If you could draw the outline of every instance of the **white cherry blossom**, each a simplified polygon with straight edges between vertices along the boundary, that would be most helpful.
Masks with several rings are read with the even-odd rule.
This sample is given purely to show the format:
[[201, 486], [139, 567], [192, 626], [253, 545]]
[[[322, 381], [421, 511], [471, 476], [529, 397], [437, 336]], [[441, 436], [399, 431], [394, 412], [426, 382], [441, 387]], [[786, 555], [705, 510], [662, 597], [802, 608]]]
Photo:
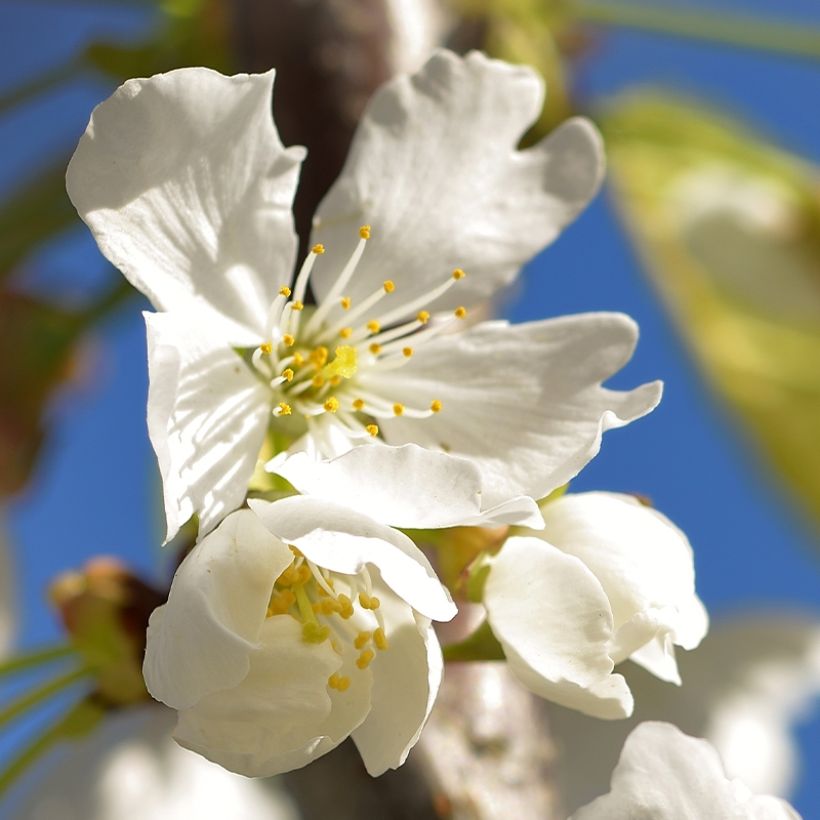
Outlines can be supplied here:
[[543, 505], [544, 529], [532, 535], [517, 535], [508, 539], [491, 562], [483, 597], [489, 624], [502, 645], [512, 672], [532, 691], [556, 703], [604, 719], [624, 718], [633, 711], [633, 696], [623, 676], [612, 672], [615, 665], [628, 657], [664, 680], [680, 683], [673, 647], [695, 648], [706, 633], [709, 620], [695, 592], [692, 550], [684, 534], [662, 515], [627, 495], [594, 492], [564, 495]]
[[639, 725], [626, 740], [620, 759], [613, 773], [610, 792], [575, 812], [569, 820], [635, 820], [640, 817], [655, 820], [792, 820], [799, 820], [799, 816], [789, 804], [776, 797], [754, 795], [742, 781], [727, 779], [720, 756], [707, 741], [690, 737], [671, 724], [647, 721]]
[[[163, 479], [169, 538], [195, 513], [203, 535], [242, 503], [266, 434], [284, 456], [304, 452], [319, 460], [340, 457], [334, 471], [356, 482], [345, 454], [360, 445], [398, 446], [409, 443], [471, 461], [480, 469], [483, 510], [511, 502], [531, 520], [533, 510], [520, 499], [542, 497], [577, 473], [598, 450], [602, 433], [651, 411], [661, 396], [657, 383], [626, 392], [606, 390], [600, 384], [628, 361], [638, 337], [634, 323], [619, 314], [594, 314], [519, 325], [490, 322], [466, 328], [467, 310], [513, 280], [523, 263], [552, 241], [598, 190], [603, 166], [600, 138], [589, 121], [570, 119], [535, 147], [518, 151], [517, 144], [542, 107], [543, 86], [533, 71], [471, 54], [464, 59], [442, 50], [415, 75], [398, 77], [376, 93], [361, 122], [342, 173], [318, 209], [310, 251], [293, 279], [297, 242], [290, 211], [304, 150], [282, 146], [271, 117], [272, 74], [226, 77], [206, 69], [184, 69], [127, 83], [96, 109], [68, 169], [68, 193], [105, 254], [159, 311], [146, 314], [150, 378], [148, 424]], [[279, 457], [271, 468], [289, 474], [287, 457]], [[319, 305], [307, 305], [309, 284]]]
[[275, 502], [251, 501], [252, 509], [233, 512], [189, 554], [176, 573], [167, 603], [153, 613], [149, 625], [144, 674], [151, 695], [180, 711], [175, 737], [182, 744], [233, 771], [250, 776], [266, 776], [303, 766], [352, 735], [371, 775], [401, 765], [421, 732], [438, 690], [444, 664], [430, 619], [450, 620], [456, 608], [422, 553], [400, 532], [320, 499], [296, 496]]

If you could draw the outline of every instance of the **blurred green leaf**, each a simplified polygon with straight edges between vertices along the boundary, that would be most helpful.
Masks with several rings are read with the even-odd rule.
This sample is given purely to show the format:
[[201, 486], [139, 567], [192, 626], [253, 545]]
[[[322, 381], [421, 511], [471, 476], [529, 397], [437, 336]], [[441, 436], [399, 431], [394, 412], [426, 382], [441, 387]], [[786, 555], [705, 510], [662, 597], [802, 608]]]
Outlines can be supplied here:
[[46, 305], [26, 296], [0, 291], [0, 348], [5, 352], [0, 361], [0, 479], [0, 495], [8, 495], [21, 489], [27, 480], [43, 440], [42, 418], [45, 402], [53, 390], [68, 373], [74, 339], [80, 326], [78, 316]]
[[652, 278], [685, 339], [713, 388], [730, 405], [771, 465], [820, 524], [820, 256], [820, 170], [755, 136], [747, 127], [701, 107], [647, 92], [629, 97], [610, 107], [600, 121], [606, 137], [615, 199], [644, 258]]
[[65, 191], [65, 170], [69, 159], [65, 157], [17, 189], [0, 207], [0, 279], [10, 274], [13, 267], [35, 249], [37, 245], [57, 233], [71, 226], [78, 217]]

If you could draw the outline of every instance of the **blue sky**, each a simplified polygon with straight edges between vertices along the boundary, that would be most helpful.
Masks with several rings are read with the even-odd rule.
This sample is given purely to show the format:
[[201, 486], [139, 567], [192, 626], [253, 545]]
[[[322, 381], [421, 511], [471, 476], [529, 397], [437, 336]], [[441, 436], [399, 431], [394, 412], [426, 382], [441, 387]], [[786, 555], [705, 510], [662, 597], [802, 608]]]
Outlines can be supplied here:
[[[575, 489], [609, 489], [644, 492], [688, 533], [696, 552], [699, 592], [713, 614], [750, 607], [805, 608], [820, 614], [820, 573], [808, 528], [796, 519], [727, 414], [706, 391], [673, 328], [663, 314], [603, 194], [557, 243], [529, 266], [507, 314], [516, 321], [590, 310], [623, 310], [637, 319], [643, 335], [635, 359], [614, 383], [620, 387], [659, 377], [667, 383], [664, 403], [650, 418], [608, 435], [601, 455], [574, 484]], [[160, 534], [158, 477], [145, 429], [146, 380], [144, 327], [134, 305], [115, 316], [88, 342], [81, 381], [62, 396], [54, 408], [51, 441], [31, 489], [8, 509], [7, 522], [16, 553], [22, 621], [19, 640], [28, 646], [53, 639], [59, 632], [44, 603], [44, 588], [58, 570], [76, 567], [93, 554], [115, 553], [146, 572], [157, 573]], [[788, 148], [820, 162], [820, 64], [650, 35], [622, 32], [609, 36], [575, 78], [579, 95], [588, 103], [634, 84], [663, 84], [742, 116]], [[1, 89], [64, 60], [92, 36], [133, 37], [149, 25], [143, 13], [122, 4], [3, 2], [0, 32]], [[6, 192], [53, 155], [69, 151], [84, 128], [91, 108], [111, 90], [96, 81], [75, 81], [0, 120], [0, 192]], [[30, 286], [47, 291], [55, 288], [77, 300], [112, 283], [112, 272], [103, 264], [90, 237], [81, 228], [50, 246], [34, 263]], [[740, 1], [708, 4], [820, 22], [817, 0], [782, 2]], [[820, 768], [818, 721], [802, 729], [806, 771]], [[803, 785], [795, 803], [808, 817], [820, 800], [820, 786]]]

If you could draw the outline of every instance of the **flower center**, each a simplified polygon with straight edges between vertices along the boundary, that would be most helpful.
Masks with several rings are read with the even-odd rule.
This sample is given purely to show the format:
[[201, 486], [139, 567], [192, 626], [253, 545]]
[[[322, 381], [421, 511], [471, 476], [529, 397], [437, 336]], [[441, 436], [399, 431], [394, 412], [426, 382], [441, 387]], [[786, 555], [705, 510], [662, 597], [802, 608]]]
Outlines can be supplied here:
[[[369, 572], [364, 567], [358, 575], [339, 575], [318, 567], [303, 556], [299, 550], [290, 546], [295, 558], [275, 581], [267, 609], [267, 617], [288, 616], [295, 618], [302, 626], [302, 640], [308, 643], [321, 643], [328, 640], [337, 654], [343, 655], [341, 641], [349, 644], [359, 653], [355, 662], [357, 669], [364, 670], [369, 666], [378, 651], [386, 651], [389, 646], [378, 598], [372, 594], [372, 584]], [[348, 689], [351, 682], [349, 677], [336, 673], [328, 679], [328, 686], [339, 691]]]
[[[432, 396], [426, 406], [410, 406], [382, 394], [372, 376], [404, 366], [418, 349], [455, 321], [465, 318], [468, 313], [464, 307], [433, 317], [426, 307], [467, 275], [457, 268], [442, 282], [412, 301], [391, 306], [391, 295], [397, 291], [393, 280], [385, 280], [379, 288], [357, 303], [344, 293], [362, 257], [371, 233], [370, 225], [359, 228], [359, 242], [322, 303], [315, 308], [306, 307], [303, 301], [314, 263], [325, 251], [324, 245], [314, 245], [298, 273], [293, 288], [282, 286], [268, 313], [269, 339], [252, 352], [251, 361], [254, 368], [271, 385], [273, 416], [279, 418], [299, 414], [306, 419], [309, 429], [319, 417], [341, 428], [348, 438], [378, 437], [378, 419], [400, 416], [426, 418], [442, 411], [442, 401]], [[371, 375], [366, 389], [359, 377], [366, 371]]]

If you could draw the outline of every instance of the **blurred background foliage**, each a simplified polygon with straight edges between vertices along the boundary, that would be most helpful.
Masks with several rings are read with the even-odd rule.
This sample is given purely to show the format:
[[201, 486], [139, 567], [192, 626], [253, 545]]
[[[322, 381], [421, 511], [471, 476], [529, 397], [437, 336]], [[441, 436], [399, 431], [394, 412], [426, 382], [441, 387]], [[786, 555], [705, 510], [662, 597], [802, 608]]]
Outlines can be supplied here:
[[[591, 111], [572, 80], [581, 67], [594, 61], [610, 30], [625, 27], [820, 63], [820, 29], [714, 10], [713, 4], [554, 0], [124, 0], [60, 0], [62, 8], [129, 6], [147, 22], [138, 38], [93, 40], [63, 63], [2, 87], [0, 119], [79, 78], [94, 77], [112, 87], [130, 77], [146, 76], [185, 65], [206, 65], [224, 72], [278, 70], [274, 114], [285, 144], [304, 144], [310, 149], [296, 206], [298, 228], [306, 242], [310, 215], [341, 167], [356, 121], [373, 90], [394, 72], [416, 68], [429, 48], [443, 44], [462, 52], [477, 47], [498, 58], [534, 66], [546, 78], [549, 91], [544, 111], [524, 141], [532, 144], [570, 114], [590, 115], [604, 131], [608, 149], [610, 198], [654, 288], [716, 400], [728, 410], [769, 475], [804, 518], [820, 528], [820, 173], [816, 167], [702, 100], [680, 98], [662, 86], [634, 89]], [[70, 152], [54, 154], [1, 194], [0, 215], [0, 496], [19, 497], [28, 487], [50, 435], [52, 401], [71, 378], [94, 378], [88, 334], [132, 297], [134, 310], [144, 304], [113, 274], [101, 291], [78, 295], [67, 270], [48, 288], [30, 287], [30, 280], [42, 280], [43, 249], [80, 224], [66, 195], [64, 175]], [[71, 661], [68, 679], [87, 682], [76, 705], [32, 743], [0, 779], [17, 775], [14, 766], [45, 749], [54, 739], [83, 733], [120, 694], [136, 702], [146, 697], [139, 678], [140, 626], [162, 595], [121, 569], [105, 563], [55, 581], [51, 597], [69, 636], [69, 644], [7, 662], [0, 674]], [[38, 702], [25, 694], [0, 713], [0, 725]], [[456, 561], [446, 572], [457, 579], [464, 563]], [[466, 557], [475, 554], [468, 543], [459, 543]], [[48, 14], [49, 2], [30, 0]], [[52, 693], [47, 682], [40, 691], [44, 700]]]

